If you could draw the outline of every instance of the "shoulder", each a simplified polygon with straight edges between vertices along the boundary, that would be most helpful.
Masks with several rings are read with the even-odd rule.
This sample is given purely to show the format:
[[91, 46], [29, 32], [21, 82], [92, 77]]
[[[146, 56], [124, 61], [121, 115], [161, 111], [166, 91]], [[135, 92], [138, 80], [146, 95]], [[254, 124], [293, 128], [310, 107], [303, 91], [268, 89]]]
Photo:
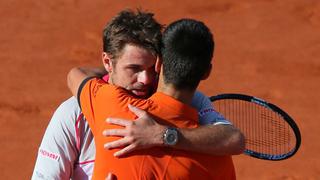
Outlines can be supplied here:
[[202, 93], [198, 91], [197, 90], [194, 94], [192, 101], [192, 106], [198, 110], [199, 111], [200, 111], [204, 108], [209, 106], [209, 107], [211, 106], [211, 102], [209, 98], [205, 95]]
[[60, 122], [66, 124], [74, 124], [76, 120], [81, 114], [81, 110], [78, 103], [76, 98], [75, 97], [71, 97], [62, 103], [60, 105], [56, 110], [53, 115], [52, 120]]
[[121, 88], [119, 88], [113, 85], [107, 83], [101, 79], [97, 78], [88, 78], [84, 80], [80, 86], [78, 94], [78, 99], [77, 99], [82, 108], [85, 108], [82, 106], [86, 105], [90, 105], [96, 103], [94, 102], [104, 101], [105, 98], [112, 99], [114, 99], [118, 97], [121, 93]]
[[56, 112], [61, 113], [59, 112], [67, 113], [71, 111], [71, 112], [76, 113], [80, 113], [80, 109], [77, 99], [73, 96], [71, 97], [63, 102], [63, 103], [60, 104], [56, 111]]
[[194, 98], [197, 99], [207, 98], [207, 96], [202, 93], [203, 92], [197, 91], [194, 93]]
[[231, 123], [222, 116], [222, 115], [215, 111], [214, 107], [213, 107], [212, 103], [208, 97], [202, 93], [198, 91], [196, 91], [193, 98], [192, 102], [192, 106], [198, 110], [199, 119], [199, 123], [202, 125], [213, 124], [217, 125], [218, 124], [229, 124]]

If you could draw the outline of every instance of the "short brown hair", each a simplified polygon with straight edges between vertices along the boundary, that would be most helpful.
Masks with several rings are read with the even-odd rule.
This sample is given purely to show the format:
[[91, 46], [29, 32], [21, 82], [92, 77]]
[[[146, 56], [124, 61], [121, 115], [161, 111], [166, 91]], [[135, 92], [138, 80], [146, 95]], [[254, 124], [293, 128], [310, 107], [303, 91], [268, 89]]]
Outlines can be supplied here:
[[111, 55], [111, 58], [115, 59], [120, 56], [122, 51], [126, 44], [130, 44], [138, 46], [147, 50], [156, 56], [160, 54], [161, 42], [162, 34], [161, 36], [162, 25], [157, 22], [154, 18], [154, 14], [146, 12], [142, 12], [141, 10], [137, 10], [137, 12], [130, 10], [125, 10], [118, 13], [106, 26], [103, 31], [103, 51]]

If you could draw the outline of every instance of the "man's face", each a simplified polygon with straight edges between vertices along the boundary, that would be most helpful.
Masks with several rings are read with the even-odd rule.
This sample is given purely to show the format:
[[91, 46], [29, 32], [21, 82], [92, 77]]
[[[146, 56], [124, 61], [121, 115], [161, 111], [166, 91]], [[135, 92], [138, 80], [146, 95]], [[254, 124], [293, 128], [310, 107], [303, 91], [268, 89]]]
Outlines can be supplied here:
[[114, 60], [110, 60], [109, 68], [106, 69], [109, 73], [109, 83], [122, 87], [128, 90], [137, 96], [141, 98], [145, 98], [151, 95], [151, 93], [154, 89], [156, 79], [155, 64], [157, 58], [145, 49], [132, 45], [126, 45], [122, 51], [122, 53], [118, 58]]

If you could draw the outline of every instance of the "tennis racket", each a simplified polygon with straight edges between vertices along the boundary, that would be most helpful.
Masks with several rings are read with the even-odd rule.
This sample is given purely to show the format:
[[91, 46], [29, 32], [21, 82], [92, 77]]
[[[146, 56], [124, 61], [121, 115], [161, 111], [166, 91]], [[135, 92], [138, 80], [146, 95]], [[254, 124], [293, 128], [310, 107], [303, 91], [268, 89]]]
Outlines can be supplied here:
[[246, 149], [244, 154], [261, 159], [278, 161], [286, 159], [294, 155], [299, 149], [301, 142], [301, 135], [298, 127], [292, 118], [285, 112], [275, 105], [258, 98], [246, 95], [238, 94], [221, 94], [219, 95], [210, 97], [214, 108], [218, 112], [228, 120], [232, 122], [233, 125], [241, 130], [245, 137]]

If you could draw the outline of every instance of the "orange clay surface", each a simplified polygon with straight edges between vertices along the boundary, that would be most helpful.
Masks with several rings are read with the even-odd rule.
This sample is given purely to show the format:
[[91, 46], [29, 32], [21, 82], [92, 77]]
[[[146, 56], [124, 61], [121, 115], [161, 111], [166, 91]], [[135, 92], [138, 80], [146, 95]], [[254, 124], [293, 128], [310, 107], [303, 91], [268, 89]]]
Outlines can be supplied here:
[[68, 70], [75, 66], [96, 66], [100, 64], [101, 44], [101, 32], [106, 22], [119, 11], [123, 9], [140, 7], [155, 13], [158, 20], [165, 25], [179, 18], [187, 17], [202, 20], [208, 25], [215, 35], [216, 47], [214, 62], [214, 70], [209, 79], [200, 85], [200, 89], [208, 95], [228, 92], [248, 94], [263, 98], [281, 107], [295, 119], [302, 133], [302, 144], [298, 153], [290, 159], [279, 162], [272, 162], [254, 159], [244, 155], [235, 156], [234, 159], [238, 180], [261, 180], [278, 179], [293, 180], [320, 179], [320, 173], [320, 97], [320, 0], [261, 0], [253, 1], [211, 0], [155, 1], [120, 1], [98, 0], [87, 1], [81, 0], [61, 0], [47, 1], [31, 0], [27, 1], [11, 0], [0, 0], [0, 7], [0, 126], [0, 152], [1, 160], [0, 167], [1, 179], [30, 179], [39, 145], [49, 120], [57, 106], [71, 95], [67, 88], [66, 77]]

